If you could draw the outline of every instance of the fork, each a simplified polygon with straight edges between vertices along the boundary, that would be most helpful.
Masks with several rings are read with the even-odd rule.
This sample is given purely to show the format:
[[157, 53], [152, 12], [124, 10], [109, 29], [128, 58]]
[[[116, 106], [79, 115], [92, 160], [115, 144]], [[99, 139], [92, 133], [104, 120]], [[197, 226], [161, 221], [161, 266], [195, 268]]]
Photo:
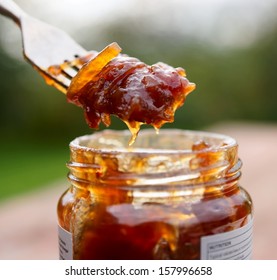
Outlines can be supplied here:
[[14, 20], [21, 30], [23, 47], [23, 55], [44, 78], [47, 84], [54, 86], [59, 90], [66, 93], [72, 79], [86, 62], [98, 52], [89, 52], [77, 43], [67, 34], [63, 31], [59, 29], [34, 18], [25, 13], [17, 4], [10, 0], [0, 0], [0, 14], [8, 17]]

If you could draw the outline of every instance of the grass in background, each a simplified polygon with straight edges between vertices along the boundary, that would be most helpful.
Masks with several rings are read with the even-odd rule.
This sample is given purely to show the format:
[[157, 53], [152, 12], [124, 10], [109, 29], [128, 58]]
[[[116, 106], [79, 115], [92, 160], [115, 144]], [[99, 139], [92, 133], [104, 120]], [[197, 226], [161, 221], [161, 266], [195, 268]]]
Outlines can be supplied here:
[[0, 201], [1, 201], [10, 197], [22, 194], [32, 190], [44, 187], [56, 180], [65, 178], [67, 173], [66, 162], [69, 158], [69, 151], [68, 146], [61, 144], [53, 144], [23, 143], [11, 143], [13, 142], [6, 143], [0, 142], [1, 148], [1, 161], [0, 168], [1, 172], [0, 179]]

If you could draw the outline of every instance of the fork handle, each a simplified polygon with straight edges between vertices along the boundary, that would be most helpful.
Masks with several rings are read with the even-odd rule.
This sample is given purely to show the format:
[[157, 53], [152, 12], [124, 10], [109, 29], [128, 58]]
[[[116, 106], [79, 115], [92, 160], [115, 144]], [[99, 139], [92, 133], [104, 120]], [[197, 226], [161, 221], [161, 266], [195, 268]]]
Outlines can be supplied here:
[[15, 3], [11, 0], [0, 0], [0, 14], [1, 14], [8, 17], [12, 19], [19, 25], [20, 25], [21, 17], [26, 16], [26, 13]]

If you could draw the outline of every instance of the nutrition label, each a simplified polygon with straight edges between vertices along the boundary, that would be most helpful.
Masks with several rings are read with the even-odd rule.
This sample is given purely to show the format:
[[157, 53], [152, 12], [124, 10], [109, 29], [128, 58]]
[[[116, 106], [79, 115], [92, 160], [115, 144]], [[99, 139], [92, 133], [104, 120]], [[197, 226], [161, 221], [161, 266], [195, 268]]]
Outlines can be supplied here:
[[201, 239], [201, 260], [218, 260], [222, 259], [227, 260], [234, 260], [251, 259], [252, 247], [252, 239], [253, 219], [251, 219], [248, 224], [238, 229], [229, 232], [217, 234], [209, 236], [203, 237]]

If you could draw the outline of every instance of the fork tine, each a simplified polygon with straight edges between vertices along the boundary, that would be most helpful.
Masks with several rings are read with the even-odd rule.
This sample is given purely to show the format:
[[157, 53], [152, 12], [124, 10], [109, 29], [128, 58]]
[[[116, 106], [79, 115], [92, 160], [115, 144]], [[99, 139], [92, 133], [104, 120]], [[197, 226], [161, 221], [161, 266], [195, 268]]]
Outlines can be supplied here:
[[71, 67], [64, 67], [64, 68], [62, 67], [61, 73], [65, 75], [65, 76], [71, 80], [77, 73], [78, 71], [75, 69]]
[[66, 95], [70, 82], [71, 81], [64, 76], [60, 74], [56, 76], [55, 75], [51, 75], [47, 72], [43, 71], [38, 68], [37, 67], [37, 71], [41, 74], [45, 81], [48, 85], [53, 86], [59, 90]]
[[44, 78], [47, 84], [55, 87], [59, 90], [66, 94], [72, 79], [82, 67], [85, 63], [86, 63], [93, 57], [98, 53], [94, 51], [90, 51], [92, 52], [86, 52], [88, 53], [84, 56], [75, 55], [75, 59], [74, 59], [70, 61], [65, 60], [62, 64], [58, 65], [53, 65], [49, 67], [46, 69], [37, 69]]

